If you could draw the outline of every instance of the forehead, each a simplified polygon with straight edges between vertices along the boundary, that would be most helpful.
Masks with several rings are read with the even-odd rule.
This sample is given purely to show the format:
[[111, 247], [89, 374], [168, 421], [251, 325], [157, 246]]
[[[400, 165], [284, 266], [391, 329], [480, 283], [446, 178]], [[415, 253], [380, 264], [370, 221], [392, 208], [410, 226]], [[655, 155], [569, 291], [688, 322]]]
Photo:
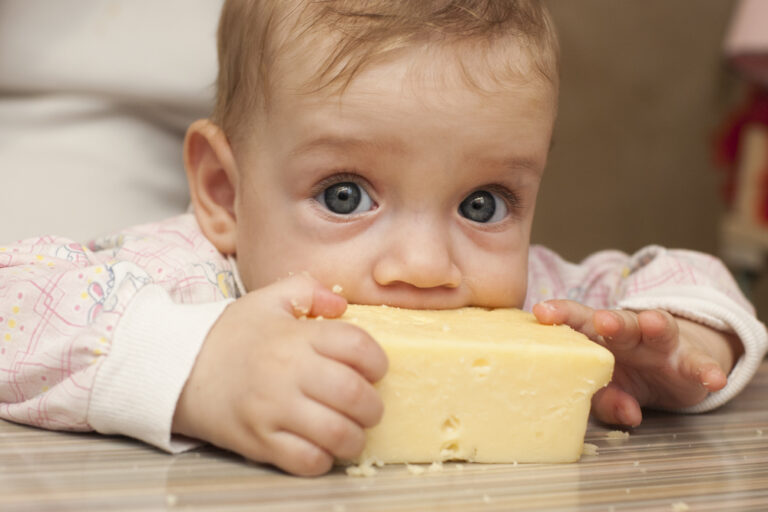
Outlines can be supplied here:
[[402, 78], [408, 78], [420, 87], [428, 86], [430, 81], [442, 85], [464, 85], [482, 92], [498, 92], [510, 86], [537, 81], [543, 86], [549, 85], [556, 96], [558, 87], [556, 54], [519, 36], [507, 35], [459, 39], [447, 36], [429, 36], [403, 45], [393, 44], [389, 50], [372, 54], [351, 55], [340, 61], [334, 60], [335, 48], [340, 42], [338, 35], [314, 31], [285, 42], [280, 53], [272, 63], [273, 83], [277, 89], [297, 94], [323, 91], [327, 93], [341, 93], [364, 72], [376, 66], [387, 65], [391, 68], [398, 64], [405, 72]]
[[[305, 53], [282, 70], [279, 88], [273, 94], [268, 117], [279, 122], [294, 118], [301, 118], [305, 129], [326, 123], [377, 123], [385, 125], [407, 119], [426, 120], [445, 128], [465, 129], [469, 126], [492, 125], [500, 129], [511, 130], [513, 125], [549, 138], [556, 108], [556, 86], [538, 73], [527, 53], [516, 44], [503, 47], [492, 48], [428, 45], [397, 50], [365, 67], [343, 88], [317, 88], [312, 82], [317, 66], [311, 56], [318, 51]], [[399, 126], [400, 131], [406, 132], [419, 126]], [[475, 127], [470, 133], [481, 132]]]

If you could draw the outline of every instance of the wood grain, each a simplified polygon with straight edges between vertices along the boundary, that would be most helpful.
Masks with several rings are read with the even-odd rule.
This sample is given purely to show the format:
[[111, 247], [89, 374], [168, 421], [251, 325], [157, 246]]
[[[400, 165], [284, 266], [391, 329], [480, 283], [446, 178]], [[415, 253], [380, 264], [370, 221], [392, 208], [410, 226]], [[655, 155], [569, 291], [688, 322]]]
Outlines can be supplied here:
[[732, 402], [714, 412], [695, 416], [649, 412], [641, 425], [622, 438], [606, 426], [590, 424], [585, 441], [597, 446], [597, 455], [584, 455], [579, 463], [558, 465], [486, 465], [446, 463], [441, 470], [414, 475], [401, 465], [387, 465], [368, 478], [349, 477], [341, 467], [320, 478], [296, 478], [208, 446], [175, 457], [125, 438], [51, 432], [0, 421], [0, 510], [4, 512], [139, 510], [241, 511], [258, 510], [281, 512], [316, 511], [336, 512], [433, 510], [438, 511], [554, 511], [577, 510], [625, 511], [768, 511], [768, 364], [766, 360], [750, 386]]

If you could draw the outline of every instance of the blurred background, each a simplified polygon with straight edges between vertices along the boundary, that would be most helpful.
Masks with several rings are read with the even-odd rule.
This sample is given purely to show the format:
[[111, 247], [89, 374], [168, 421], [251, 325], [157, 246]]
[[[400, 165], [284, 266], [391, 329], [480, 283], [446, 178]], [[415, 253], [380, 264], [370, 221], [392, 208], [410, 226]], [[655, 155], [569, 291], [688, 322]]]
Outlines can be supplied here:
[[614, 247], [631, 252], [648, 243], [710, 251], [717, 251], [717, 227], [724, 204], [718, 192], [719, 174], [712, 160], [712, 139], [729, 106], [734, 84], [722, 61], [722, 44], [734, 2], [726, 0], [691, 0], [670, 2], [665, 0], [551, 0], [547, 2], [560, 33], [562, 53], [560, 109], [535, 230], [537, 240], [576, 260], [601, 247]]
[[[580, 0], [574, 1], [546, 0], [559, 31], [562, 52], [560, 109], [550, 158], [541, 193], [533, 233], [533, 241], [551, 247], [568, 259], [576, 261], [599, 249], [614, 248], [631, 253], [647, 244], [692, 249], [719, 255], [721, 251], [720, 225], [727, 208], [721, 191], [725, 174], [714, 162], [715, 137], [731, 111], [744, 100], [746, 83], [724, 61], [723, 46], [737, 1], [729, 0]], [[751, 294], [763, 322], [768, 319], [768, 279], [757, 278]], [[768, 34], [768, 18], [763, 25]]]
[[[215, 32], [220, 0], [67, 0], [0, 0], [0, 170], [0, 240], [5, 241], [52, 231], [79, 240], [129, 225], [182, 212], [187, 201], [180, 146], [186, 124], [208, 112], [215, 78]], [[721, 255], [721, 223], [727, 211], [721, 191], [725, 175], [714, 162], [715, 136], [727, 116], [745, 98], [745, 81], [727, 66], [722, 49], [738, 0], [546, 0], [560, 33], [562, 51], [560, 112], [534, 227], [533, 242], [549, 246], [574, 262], [595, 251], [610, 248], [632, 253], [648, 243]], [[763, 321], [768, 320], [768, 278], [753, 279], [751, 296]]]

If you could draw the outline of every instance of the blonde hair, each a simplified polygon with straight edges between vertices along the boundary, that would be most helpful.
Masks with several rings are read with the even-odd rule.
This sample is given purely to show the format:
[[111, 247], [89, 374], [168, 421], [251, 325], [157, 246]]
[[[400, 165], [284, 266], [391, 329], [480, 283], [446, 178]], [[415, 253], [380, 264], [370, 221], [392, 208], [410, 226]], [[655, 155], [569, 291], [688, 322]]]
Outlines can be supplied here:
[[[557, 38], [550, 17], [538, 0], [227, 0], [223, 7], [218, 30], [218, 49], [219, 67], [216, 102], [212, 118], [231, 137], [240, 130], [248, 115], [260, 106], [267, 109], [275, 78], [273, 72], [278, 58], [288, 49], [300, 44], [309, 45], [313, 36], [334, 37], [335, 46], [319, 65], [316, 75], [306, 86], [316, 90], [336, 86], [341, 92], [365, 66], [393, 50], [431, 41], [482, 43], [492, 44], [495, 39], [513, 37], [531, 61], [534, 69], [557, 90], [558, 84], [557, 60], [559, 52]], [[465, 67], [463, 74], [470, 84], [477, 85]], [[514, 69], [515, 62], [507, 65]]]

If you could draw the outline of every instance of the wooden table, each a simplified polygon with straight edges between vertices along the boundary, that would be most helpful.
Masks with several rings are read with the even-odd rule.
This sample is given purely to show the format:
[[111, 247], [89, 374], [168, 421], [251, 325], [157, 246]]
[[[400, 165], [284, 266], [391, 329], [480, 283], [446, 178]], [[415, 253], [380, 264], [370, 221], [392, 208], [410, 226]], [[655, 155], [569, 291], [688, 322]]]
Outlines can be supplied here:
[[691, 416], [647, 412], [644, 423], [624, 439], [604, 426], [590, 425], [585, 440], [597, 446], [597, 455], [584, 455], [579, 463], [559, 465], [483, 465], [446, 463], [441, 470], [412, 474], [402, 465], [386, 466], [368, 478], [347, 476], [341, 467], [320, 478], [296, 478], [209, 447], [173, 457], [133, 441], [117, 437], [50, 432], [0, 421], [0, 512], [143, 510], [239, 511], [243, 510], [340, 512], [433, 510], [438, 511], [584, 510], [615, 511], [768, 511], [768, 360], [750, 386], [735, 400], [713, 413]]

